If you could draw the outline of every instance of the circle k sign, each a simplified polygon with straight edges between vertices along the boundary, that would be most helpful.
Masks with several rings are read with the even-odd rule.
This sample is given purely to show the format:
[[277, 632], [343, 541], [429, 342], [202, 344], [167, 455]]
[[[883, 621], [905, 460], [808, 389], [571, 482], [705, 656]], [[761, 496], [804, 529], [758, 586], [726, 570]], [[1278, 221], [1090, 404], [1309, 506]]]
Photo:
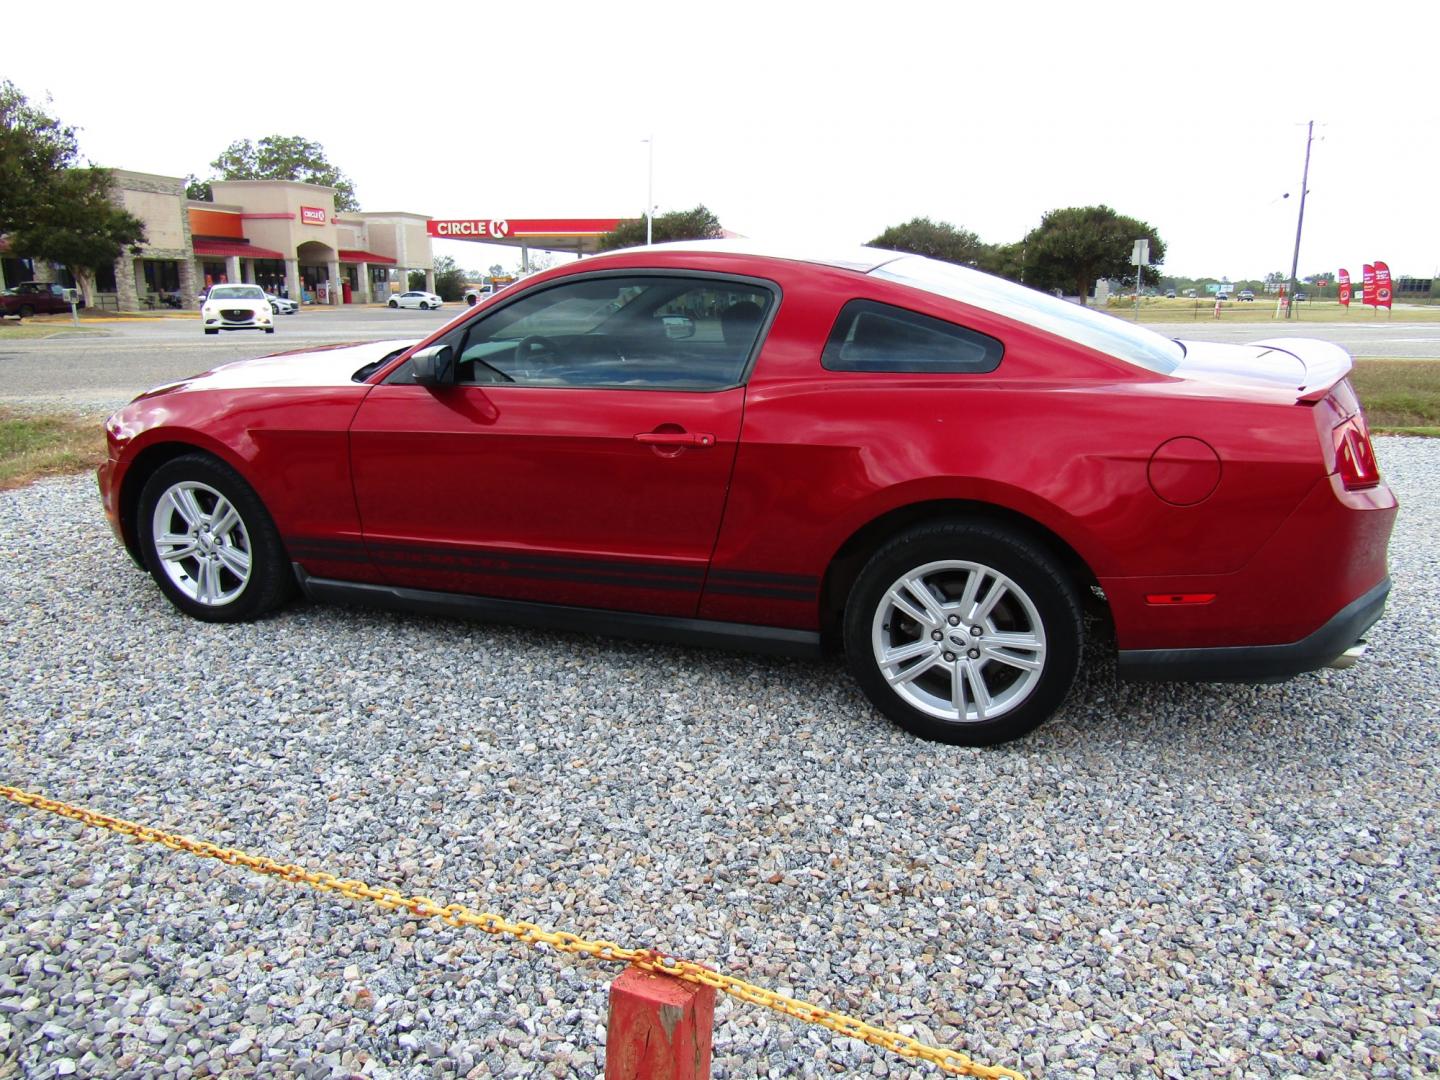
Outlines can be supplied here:
[[501, 219], [462, 219], [458, 220], [442, 220], [430, 222], [431, 232], [434, 236], [476, 239], [487, 238], [503, 239], [510, 235], [510, 226], [507, 220]]

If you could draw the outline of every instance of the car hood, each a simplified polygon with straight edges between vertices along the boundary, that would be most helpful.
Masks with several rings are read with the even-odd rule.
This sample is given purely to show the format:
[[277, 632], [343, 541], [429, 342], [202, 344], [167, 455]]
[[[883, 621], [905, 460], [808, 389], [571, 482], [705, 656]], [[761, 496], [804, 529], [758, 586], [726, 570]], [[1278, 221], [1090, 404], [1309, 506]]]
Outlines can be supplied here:
[[154, 388], [139, 396], [136, 400], [179, 391], [251, 389], [278, 387], [320, 387], [352, 384], [352, 375], [361, 368], [417, 344], [415, 338], [351, 344], [332, 345], [280, 353], [229, 363], [190, 378]]
[[1321, 395], [1348, 373], [1352, 366], [1352, 359], [1344, 349], [1330, 342], [1304, 338], [1275, 338], [1245, 344], [1181, 341], [1186, 354], [1172, 374], [1178, 377], [1220, 385], [1287, 390], [1304, 399]]
[[268, 299], [251, 297], [231, 298], [216, 298], [210, 297], [203, 302], [204, 306], [218, 308], [247, 308], [256, 309], [266, 307], [269, 303]]

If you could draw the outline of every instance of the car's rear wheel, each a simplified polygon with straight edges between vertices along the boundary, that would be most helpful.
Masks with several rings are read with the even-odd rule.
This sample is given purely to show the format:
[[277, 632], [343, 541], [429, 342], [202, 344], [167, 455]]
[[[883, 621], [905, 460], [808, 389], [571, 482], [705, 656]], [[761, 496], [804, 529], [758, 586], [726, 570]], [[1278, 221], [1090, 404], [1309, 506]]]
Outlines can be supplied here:
[[1072, 684], [1079, 662], [1082, 628], [1080, 605], [1062, 567], [1042, 545], [1015, 531], [993, 524], [950, 521], [914, 528], [876, 551], [856, 580], [845, 608], [844, 633], [847, 657], [857, 682], [880, 710], [905, 729], [924, 738], [962, 745], [989, 745], [1020, 737], [1044, 721], [1061, 705]]
[[216, 458], [198, 454], [180, 457], [161, 466], [148, 480], [141, 494], [138, 523], [145, 564], [168, 599], [182, 612], [207, 622], [234, 622], [252, 619], [278, 606], [293, 588], [293, 576], [275, 525], [255, 492], [237, 472]]

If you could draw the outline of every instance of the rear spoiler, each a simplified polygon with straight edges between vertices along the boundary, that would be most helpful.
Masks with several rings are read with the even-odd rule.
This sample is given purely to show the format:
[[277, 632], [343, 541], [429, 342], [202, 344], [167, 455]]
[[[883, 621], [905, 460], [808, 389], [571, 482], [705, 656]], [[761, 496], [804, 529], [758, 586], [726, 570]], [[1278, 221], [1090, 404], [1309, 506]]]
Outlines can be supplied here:
[[1353, 367], [1353, 359], [1346, 350], [1335, 344], [1315, 339], [1299, 338], [1277, 338], [1248, 343], [1252, 346], [1282, 352], [1292, 356], [1302, 364], [1305, 370], [1304, 382], [1297, 388], [1299, 395], [1297, 401], [1313, 403], [1322, 400], [1332, 387], [1347, 375]]

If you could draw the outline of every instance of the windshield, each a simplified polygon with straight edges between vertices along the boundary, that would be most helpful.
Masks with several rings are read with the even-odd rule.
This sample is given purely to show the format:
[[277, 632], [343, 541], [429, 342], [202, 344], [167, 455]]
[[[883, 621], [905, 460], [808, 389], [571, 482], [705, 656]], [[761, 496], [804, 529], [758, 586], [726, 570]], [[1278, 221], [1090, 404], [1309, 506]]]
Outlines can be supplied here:
[[228, 300], [241, 299], [252, 299], [261, 300], [265, 299], [263, 291], [257, 286], [233, 285], [214, 286], [209, 293], [209, 299], [213, 300], [224, 299]]
[[1174, 340], [1114, 317], [969, 268], [906, 254], [871, 271], [873, 276], [928, 291], [1008, 317], [1152, 371], [1165, 374], [1175, 371], [1185, 352]]

